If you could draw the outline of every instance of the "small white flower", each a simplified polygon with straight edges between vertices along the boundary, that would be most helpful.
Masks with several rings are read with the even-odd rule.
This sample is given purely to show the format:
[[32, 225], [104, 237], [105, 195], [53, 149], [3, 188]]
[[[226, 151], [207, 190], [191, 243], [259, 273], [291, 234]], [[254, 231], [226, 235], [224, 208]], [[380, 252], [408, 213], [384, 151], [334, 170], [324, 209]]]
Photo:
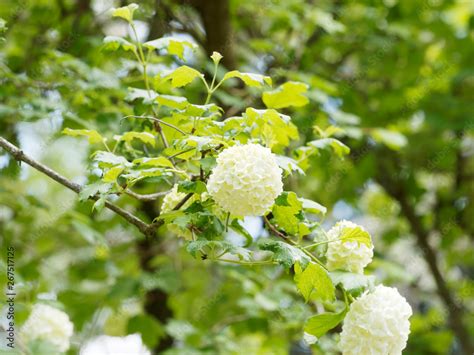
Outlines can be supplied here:
[[[185, 198], [187, 194], [182, 192], [178, 192], [178, 184], [175, 184], [169, 193], [167, 193], [163, 199], [161, 208], [161, 212], [164, 213], [171, 212], [175, 207], [179, 203]], [[167, 228], [170, 232], [183, 237], [187, 239], [192, 239], [192, 233], [187, 229], [179, 226], [175, 224], [167, 224]], [[190, 198], [182, 207], [186, 208], [194, 201], [194, 197]]]
[[[164, 196], [161, 208], [161, 212], [164, 213], [171, 212], [175, 207], [178, 203], [179, 203], [186, 197], [186, 193], [180, 192], [178, 192], [178, 184], [175, 184], [170, 191]], [[188, 200], [185, 205], [186, 206], [190, 204], [190, 201]]]
[[412, 309], [403, 296], [402, 297], [396, 288], [379, 285], [370, 293], [365, 293], [351, 304], [350, 309], [345, 318], [340, 339], [340, 348], [344, 355], [400, 355], [405, 347], [407, 342], [410, 331], [410, 325], [409, 318], [412, 314]]
[[140, 334], [133, 334], [123, 337], [116, 337], [103, 335], [95, 338], [89, 341], [81, 348], [80, 355], [150, 355], [150, 352], [143, 343]]
[[328, 239], [332, 241], [329, 242], [326, 254], [327, 262], [327, 267], [330, 271], [337, 270], [344, 270], [356, 273], [363, 273], [363, 269], [372, 261], [373, 253], [373, 246], [371, 242], [369, 247], [363, 243], [351, 240], [339, 240], [344, 233], [347, 233], [347, 229], [351, 229], [353, 233], [368, 233], [364, 228], [350, 221], [344, 220], [340, 221], [328, 231]]
[[224, 210], [238, 216], [262, 216], [273, 204], [275, 199], [282, 191], [282, 172], [278, 165], [274, 155], [271, 153], [270, 149], [257, 144], [247, 144], [230, 147], [221, 152], [217, 158], [217, 164], [212, 173], [207, 184], [207, 188], [210, 194], [219, 206]]
[[67, 314], [60, 310], [45, 304], [36, 304], [28, 318], [22, 327], [20, 333], [21, 338], [26, 342], [27, 342], [37, 339], [45, 340], [57, 347], [60, 352], [64, 352], [68, 350], [70, 346], [70, 339], [73, 334], [73, 323], [71, 323]]

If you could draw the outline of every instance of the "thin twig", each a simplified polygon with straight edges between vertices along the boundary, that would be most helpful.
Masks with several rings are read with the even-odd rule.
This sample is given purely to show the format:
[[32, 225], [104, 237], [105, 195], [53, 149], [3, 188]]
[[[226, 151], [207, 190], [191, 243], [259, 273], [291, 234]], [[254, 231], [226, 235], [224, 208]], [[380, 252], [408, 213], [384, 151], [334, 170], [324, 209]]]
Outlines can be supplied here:
[[166, 191], [149, 194], [140, 194], [133, 191], [128, 188], [127, 188], [123, 190], [124, 193], [138, 200], [143, 201], [152, 201], [156, 200], [161, 197], [164, 196], [170, 192], [171, 191]]
[[179, 210], [193, 195], [193, 193], [189, 193], [172, 209], [175, 210]]
[[[158, 118], [154, 117], [156, 124], [158, 131], [163, 142], [163, 144], [165, 148], [169, 148], [169, 144], [165, 135], [162, 128], [161, 129], [160, 121]], [[152, 107], [152, 111], [155, 116], [158, 116], [158, 114], [155, 110], [153, 106]], [[172, 159], [171, 161], [174, 166], [174, 162]], [[162, 123], [163, 121], [161, 122]]]
[[[147, 72], [147, 61], [143, 51], [142, 44], [139, 39], [135, 26], [133, 22], [131, 22], [130, 25], [135, 36], [136, 42], [139, 52], [140, 56], [138, 57], [138, 61], [142, 64], [143, 70], [143, 77], [145, 85], [149, 98], [152, 99], [152, 97], [148, 79]], [[160, 122], [157, 121], [156, 126], [165, 147], [168, 148], [169, 146], [168, 142], [161, 127]], [[158, 117], [158, 113], [157, 113], [152, 104], [151, 109], [155, 116]], [[173, 161], [170, 162], [174, 165]]]
[[272, 260], [252, 261], [243, 261], [230, 259], [222, 258], [218, 258], [213, 260], [214, 261], [219, 261], [223, 262], [230, 263], [247, 266], [252, 266], [269, 265], [276, 264], [278, 263]]
[[169, 127], [174, 129], [184, 135], [187, 135], [187, 133], [182, 130], [174, 125], [165, 121], [152, 116], [142, 116], [133, 115], [129, 115], [124, 117], [125, 118], [140, 118], [149, 119], [153, 121], [158, 122]]
[[288, 236], [281, 232], [273, 225], [270, 222], [266, 216], [264, 216], [264, 221], [267, 226], [272, 234], [273, 234], [286, 240], [291, 240], [292, 243], [290, 244], [294, 244], [294, 243]]
[[306, 249], [310, 249], [320, 245], [329, 244], [327, 243], [333, 242], [341, 239], [336, 239], [334, 240], [328, 240], [315, 243], [308, 245], [302, 248]]
[[183, 154], [191, 151], [197, 149], [193, 147], [194, 148], [190, 148], [180, 152], [178, 152], [174, 154], [167, 157], [169, 159], [171, 159]]

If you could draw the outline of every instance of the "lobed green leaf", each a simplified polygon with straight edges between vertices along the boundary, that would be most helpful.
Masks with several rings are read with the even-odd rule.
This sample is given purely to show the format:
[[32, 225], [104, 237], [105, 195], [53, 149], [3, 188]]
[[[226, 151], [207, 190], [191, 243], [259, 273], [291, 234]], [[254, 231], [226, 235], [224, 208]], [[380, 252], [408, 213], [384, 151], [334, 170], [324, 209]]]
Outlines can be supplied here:
[[260, 242], [259, 247], [260, 249], [272, 252], [273, 254], [272, 258], [277, 262], [286, 268], [289, 268], [296, 263], [300, 263], [302, 266], [306, 266], [309, 262], [309, 257], [305, 254], [299, 249], [284, 242], [271, 240]]
[[272, 91], [264, 92], [262, 96], [262, 99], [265, 105], [269, 108], [274, 108], [276, 109], [290, 107], [290, 106], [299, 107], [303, 106], [309, 103], [308, 97], [302, 95], [308, 91], [308, 85], [304, 83], [291, 81], [280, 86], [276, 89]]
[[148, 132], [125, 132], [120, 138], [120, 139], [129, 143], [134, 139], [138, 139], [144, 143], [149, 144], [154, 147], [156, 146], [156, 140], [154, 135]]
[[115, 51], [121, 48], [122, 49], [126, 51], [132, 51], [136, 53], [137, 49], [136, 45], [132, 43], [121, 37], [113, 36], [107, 36], [108, 37], [105, 37], [103, 43], [104, 41], [103, 49], [108, 50]]
[[183, 59], [185, 48], [194, 49], [198, 47], [193, 43], [189, 41], [178, 38], [170, 37], [165, 37], [157, 39], [144, 43], [144, 47], [150, 50], [160, 50], [167, 49], [168, 54], [177, 56], [181, 59]]
[[325, 334], [330, 330], [334, 328], [340, 323], [341, 323], [347, 313], [347, 309], [345, 309], [338, 313], [325, 313], [314, 316], [308, 319], [304, 328], [305, 332], [319, 338]]
[[112, 14], [113, 17], [118, 17], [123, 19], [131, 23], [133, 19], [133, 14], [139, 7], [136, 3], [132, 3], [128, 5], [123, 7], [118, 8], [114, 8]]
[[139, 158], [134, 160], [133, 163], [142, 166], [163, 167], [165, 167], [174, 168], [174, 167], [170, 160], [164, 157], [160, 157], [148, 158], [144, 157], [146, 158]]
[[184, 86], [192, 82], [195, 78], [204, 76], [198, 71], [188, 66], [185, 65], [180, 67], [175, 70], [170, 74], [165, 77], [165, 79], [171, 79], [171, 85], [175, 88]]
[[326, 270], [321, 266], [315, 263], [310, 262], [304, 270], [298, 262], [294, 265], [295, 273], [294, 280], [299, 290], [307, 302], [312, 299], [323, 301], [333, 301], [335, 298], [335, 287], [330, 278]]
[[62, 132], [62, 133], [67, 135], [76, 137], [79, 136], [87, 137], [89, 141], [90, 144], [98, 143], [102, 142], [104, 139], [96, 130], [92, 130], [82, 129], [77, 130], [68, 128], [65, 128]]
[[269, 76], [265, 76], [260, 74], [247, 73], [243, 73], [236, 70], [229, 72], [224, 75], [223, 81], [233, 78], [238, 78], [242, 80], [246, 85], [253, 87], [262, 87], [266, 84], [268, 85], [272, 85], [272, 80]]
[[356, 242], [360, 244], [364, 244], [368, 247], [372, 247], [372, 240], [370, 235], [367, 231], [362, 228], [358, 226], [359, 227], [352, 228], [348, 228], [350, 227], [345, 228], [339, 236], [339, 240], [346, 242], [346, 241], [351, 242]]

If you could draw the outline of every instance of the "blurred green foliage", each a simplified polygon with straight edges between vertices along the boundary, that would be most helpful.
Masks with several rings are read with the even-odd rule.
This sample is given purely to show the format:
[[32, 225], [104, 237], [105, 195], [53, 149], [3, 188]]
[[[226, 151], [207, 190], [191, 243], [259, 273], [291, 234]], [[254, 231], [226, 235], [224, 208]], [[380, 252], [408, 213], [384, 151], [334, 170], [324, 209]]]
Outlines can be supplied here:
[[[273, 89], [262, 98], [257, 89], [244, 90], [238, 82], [223, 86], [211, 99], [237, 117], [248, 107], [278, 107], [289, 80], [308, 84], [304, 96], [294, 87], [289, 88], [293, 107], [281, 109], [299, 129], [299, 138], [287, 127], [281, 128], [275, 145], [282, 155], [291, 148], [300, 165], [287, 168], [307, 170], [305, 176], [293, 174], [286, 180], [287, 188], [328, 207], [328, 224], [341, 217], [356, 220], [373, 234], [376, 256], [369, 268], [380, 282], [397, 285], [415, 310], [406, 354], [463, 354], [466, 338], [474, 338], [473, 294], [474, 170], [474, 13], [473, 2], [440, 0], [334, 1], [273, 0], [230, 1], [227, 16], [215, 16], [215, 22], [226, 22], [234, 35], [222, 41], [233, 52], [234, 69], [273, 77]], [[36, 299], [62, 304], [76, 326], [73, 355], [82, 342], [97, 334], [123, 335], [138, 332], [149, 347], [166, 354], [284, 354], [297, 352], [306, 319], [315, 313], [311, 303], [305, 303], [292, 281], [293, 275], [278, 268], [221, 265], [194, 258], [182, 248], [182, 242], [162, 227], [157, 241], [144, 240], [134, 228], [107, 210], [91, 212], [92, 202], [77, 202], [77, 196], [32, 170], [27, 171], [5, 155], [0, 155], [0, 232], [3, 251], [8, 244], [16, 246], [17, 322], [22, 323]], [[141, 114], [147, 110], [143, 95], [127, 91], [127, 87], [143, 87], [141, 69], [130, 52], [108, 51], [102, 40], [106, 36], [127, 34], [126, 26], [110, 18], [107, 9], [118, 4], [95, 1], [4, 0], [0, 9], [0, 37], [0, 134], [68, 177], [87, 182], [86, 166], [94, 167], [85, 143], [60, 134], [61, 128], [96, 130], [112, 141], [114, 135], [136, 130], [151, 132], [154, 124], [123, 116]], [[204, 4], [168, 0], [163, 2], [143, 1], [134, 16], [156, 34], [188, 34], [206, 50], [199, 49], [186, 65], [200, 69], [207, 63], [207, 77], [213, 74], [213, 64], [206, 59], [212, 48]], [[149, 68], [153, 88], [163, 94], [174, 92], [170, 81], [163, 81], [159, 74], [183, 61], [174, 56], [156, 56]], [[205, 102], [197, 74], [189, 70], [175, 75], [175, 86], [185, 85], [188, 102]], [[159, 205], [125, 198], [121, 205], [150, 220]], [[337, 332], [332, 332], [311, 347], [314, 354], [336, 354]], [[249, 110], [241, 121], [224, 120], [236, 126], [262, 119]], [[157, 192], [153, 185], [145, 185], [141, 193]], [[164, 127], [167, 137], [179, 137], [174, 130]], [[133, 144], [123, 150], [135, 159]], [[2, 251], [2, 275], [7, 265]], [[174, 116], [172, 123], [181, 123], [182, 117]], [[288, 138], [298, 140], [286, 148]], [[132, 106], [126, 98], [139, 99]], [[220, 68], [218, 80], [226, 73]]]

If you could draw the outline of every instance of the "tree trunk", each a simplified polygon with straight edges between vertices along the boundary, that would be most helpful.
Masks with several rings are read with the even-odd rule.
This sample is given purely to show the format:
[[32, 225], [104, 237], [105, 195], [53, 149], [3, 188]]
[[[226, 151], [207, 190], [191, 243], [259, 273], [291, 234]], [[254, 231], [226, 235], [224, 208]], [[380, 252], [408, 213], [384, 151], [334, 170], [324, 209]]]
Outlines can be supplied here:
[[155, 12], [150, 20], [149, 24], [149, 28], [148, 41], [163, 37], [170, 29], [169, 22], [172, 18], [172, 14], [170, 14], [167, 8], [162, 5], [163, 0], [155, 0], [154, 10]]
[[[165, 324], [173, 315], [172, 310], [167, 306], [168, 298], [168, 294], [160, 289], [148, 290], [145, 294], [144, 307], [147, 314], [158, 320], [161, 324]], [[136, 244], [137, 249], [140, 259], [140, 263], [142, 270], [152, 273], [159, 271], [150, 264], [153, 258], [163, 252], [160, 243], [160, 239], [157, 234], [152, 236], [147, 236], [137, 241]], [[167, 336], [159, 340], [153, 352], [154, 353], [158, 354], [172, 347], [173, 341], [172, 337]], [[158, 215], [153, 202], [143, 202], [141, 210], [152, 220]]]
[[233, 38], [231, 23], [229, 0], [200, 0], [198, 1], [192, 1], [194, 6], [200, 14], [206, 34], [205, 48], [209, 56], [214, 51], [220, 52], [224, 57], [222, 60], [223, 65], [229, 70], [237, 68], [236, 58], [234, 53]]
[[443, 276], [439, 268], [438, 255], [429, 243], [429, 231], [423, 225], [409, 200], [407, 191], [403, 181], [397, 176], [395, 165], [391, 164], [389, 154], [385, 154], [377, 157], [379, 163], [378, 174], [376, 177], [377, 182], [385, 189], [388, 194], [398, 201], [402, 214], [408, 222], [412, 231], [416, 238], [417, 245], [421, 250], [425, 260], [428, 265], [437, 287], [437, 292], [444, 304], [447, 312], [449, 325], [457, 338], [464, 354], [468, 355], [473, 354], [473, 350], [468, 330], [463, 322], [463, 305], [456, 301]]

